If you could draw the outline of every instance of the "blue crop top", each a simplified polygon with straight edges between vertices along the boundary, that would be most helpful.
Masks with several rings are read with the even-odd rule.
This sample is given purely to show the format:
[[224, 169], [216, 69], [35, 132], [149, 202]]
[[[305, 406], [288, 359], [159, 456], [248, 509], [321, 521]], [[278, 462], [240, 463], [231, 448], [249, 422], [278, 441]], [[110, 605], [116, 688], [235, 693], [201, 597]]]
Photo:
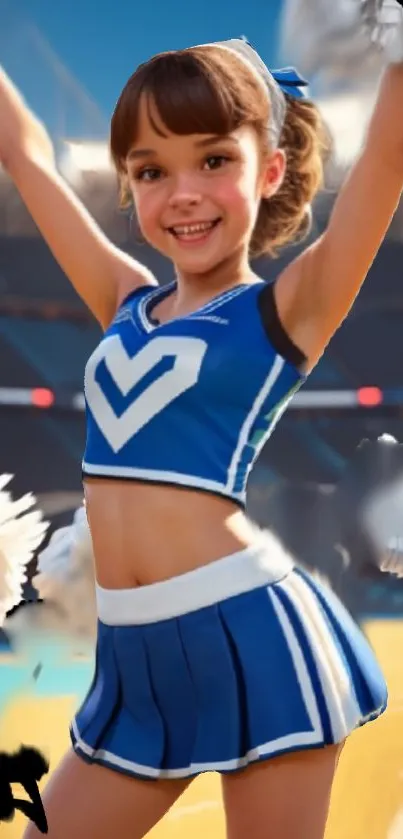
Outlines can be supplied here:
[[292, 396], [306, 378], [300, 370], [305, 359], [283, 330], [277, 315], [272, 286], [262, 281], [252, 285], [242, 284], [219, 295], [197, 311], [160, 325], [152, 319], [151, 309], [175, 288], [175, 283], [162, 287], [141, 286], [127, 297], [86, 365], [85, 386], [87, 437], [82, 475], [158, 482], [212, 491], [245, 505], [247, 478], [254, 462]]

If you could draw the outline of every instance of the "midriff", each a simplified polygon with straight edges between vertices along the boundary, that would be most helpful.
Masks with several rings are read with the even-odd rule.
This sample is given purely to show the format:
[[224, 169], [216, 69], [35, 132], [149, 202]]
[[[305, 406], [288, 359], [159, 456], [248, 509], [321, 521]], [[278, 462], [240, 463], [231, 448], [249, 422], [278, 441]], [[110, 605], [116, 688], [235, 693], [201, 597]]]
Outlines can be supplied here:
[[87, 514], [93, 541], [97, 581], [103, 588], [128, 588], [145, 585], [175, 577], [245, 548], [256, 540], [255, 531], [245, 514], [232, 500], [203, 491], [151, 483], [112, 479], [85, 478], [84, 486]]

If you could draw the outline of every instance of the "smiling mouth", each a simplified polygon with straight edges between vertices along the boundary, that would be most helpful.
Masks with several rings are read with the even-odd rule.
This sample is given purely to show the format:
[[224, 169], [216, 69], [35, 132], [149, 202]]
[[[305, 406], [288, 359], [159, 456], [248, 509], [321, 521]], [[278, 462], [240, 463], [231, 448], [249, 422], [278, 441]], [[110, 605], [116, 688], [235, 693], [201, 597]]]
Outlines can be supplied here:
[[168, 232], [180, 241], [200, 241], [206, 238], [215, 227], [220, 223], [221, 218], [214, 219], [216, 220], [184, 225], [178, 225], [168, 228]]

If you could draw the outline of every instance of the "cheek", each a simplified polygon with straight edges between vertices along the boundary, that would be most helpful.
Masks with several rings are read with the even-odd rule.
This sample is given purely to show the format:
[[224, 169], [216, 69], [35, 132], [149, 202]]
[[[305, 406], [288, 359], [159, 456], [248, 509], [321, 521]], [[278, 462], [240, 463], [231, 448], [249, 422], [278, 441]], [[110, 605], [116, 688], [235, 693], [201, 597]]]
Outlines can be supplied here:
[[238, 227], [248, 225], [249, 227], [250, 219], [255, 216], [255, 207], [257, 198], [256, 193], [256, 185], [255, 181], [247, 171], [239, 177], [235, 179], [228, 179], [224, 180], [217, 186], [216, 195], [217, 203], [224, 207], [237, 225]]
[[163, 203], [163, 198], [158, 190], [133, 190], [133, 199], [138, 223], [143, 234], [147, 238], [154, 236], [157, 227], [160, 222], [161, 210]]

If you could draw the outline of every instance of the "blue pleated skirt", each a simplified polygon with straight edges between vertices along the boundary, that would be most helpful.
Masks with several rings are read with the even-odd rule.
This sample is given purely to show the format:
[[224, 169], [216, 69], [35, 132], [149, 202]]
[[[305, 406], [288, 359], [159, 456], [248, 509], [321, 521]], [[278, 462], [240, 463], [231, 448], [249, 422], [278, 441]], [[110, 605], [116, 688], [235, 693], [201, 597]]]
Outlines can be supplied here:
[[109, 592], [98, 587], [99, 616], [95, 672], [92, 685], [70, 728], [74, 751], [87, 761], [100, 763], [118, 771], [149, 779], [190, 777], [206, 771], [230, 772], [283, 753], [342, 742], [355, 728], [379, 716], [387, 706], [386, 683], [368, 641], [332, 592], [286, 560], [273, 569], [268, 552], [247, 550], [172, 580], [138, 589]]

